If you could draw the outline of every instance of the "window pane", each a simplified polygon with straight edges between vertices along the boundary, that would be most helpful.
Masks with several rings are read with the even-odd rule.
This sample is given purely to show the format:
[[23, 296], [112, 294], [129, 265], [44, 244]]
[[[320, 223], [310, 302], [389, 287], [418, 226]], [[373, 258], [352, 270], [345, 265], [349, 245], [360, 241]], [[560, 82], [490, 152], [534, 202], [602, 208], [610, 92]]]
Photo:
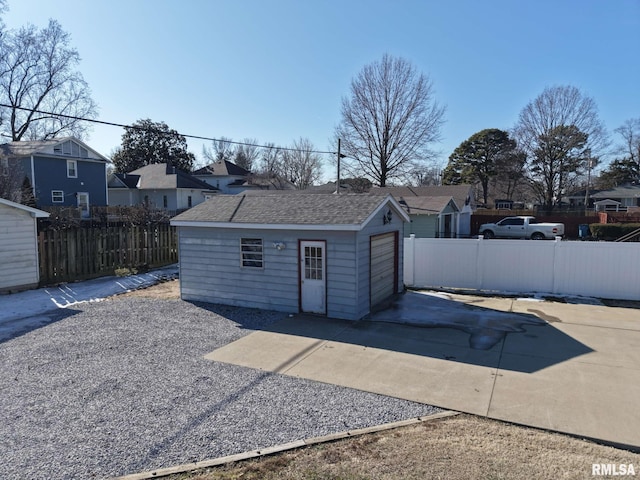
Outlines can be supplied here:
[[262, 268], [263, 266], [263, 250], [262, 239], [248, 238], [240, 238], [241, 250], [241, 266], [245, 267]]

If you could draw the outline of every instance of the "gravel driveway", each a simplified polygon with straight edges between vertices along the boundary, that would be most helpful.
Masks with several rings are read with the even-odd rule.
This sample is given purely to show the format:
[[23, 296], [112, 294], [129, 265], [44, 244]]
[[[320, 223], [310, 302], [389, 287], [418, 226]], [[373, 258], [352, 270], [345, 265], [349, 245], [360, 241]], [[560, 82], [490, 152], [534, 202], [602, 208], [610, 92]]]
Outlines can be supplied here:
[[330, 433], [435, 413], [433, 407], [341, 387], [205, 360], [203, 355], [282, 318], [282, 313], [164, 300], [117, 297], [98, 303], [86, 303], [50, 314], [52, 323], [0, 344], [0, 478], [60, 479], [73, 478], [104, 478], [236, 453]]

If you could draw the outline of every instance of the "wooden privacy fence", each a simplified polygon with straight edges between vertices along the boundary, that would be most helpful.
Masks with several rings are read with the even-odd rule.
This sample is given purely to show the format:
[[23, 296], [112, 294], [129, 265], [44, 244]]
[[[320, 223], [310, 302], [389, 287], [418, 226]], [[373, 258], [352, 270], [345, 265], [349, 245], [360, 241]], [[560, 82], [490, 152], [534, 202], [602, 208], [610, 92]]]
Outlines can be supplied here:
[[178, 262], [177, 237], [176, 229], [168, 224], [158, 224], [146, 226], [86, 227], [76, 227], [60, 230], [47, 230], [39, 232], [40, 285], [44, 285], [65, 282], [82, 280], [114, 274], [116, 270], [121, 268], [138, 269], [154, 268]]

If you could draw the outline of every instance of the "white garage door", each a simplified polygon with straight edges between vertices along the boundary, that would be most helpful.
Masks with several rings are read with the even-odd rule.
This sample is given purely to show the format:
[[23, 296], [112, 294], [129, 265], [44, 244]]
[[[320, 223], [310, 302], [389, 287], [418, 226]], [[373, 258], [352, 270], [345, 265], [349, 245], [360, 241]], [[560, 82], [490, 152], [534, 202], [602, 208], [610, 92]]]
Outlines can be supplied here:
[[370, 277], [371, 309], [396, 293], [396, 280], [397, 276], [396, 271], [397, 262], [396, 255], [396, 232], [393, 232], [371, 237]]

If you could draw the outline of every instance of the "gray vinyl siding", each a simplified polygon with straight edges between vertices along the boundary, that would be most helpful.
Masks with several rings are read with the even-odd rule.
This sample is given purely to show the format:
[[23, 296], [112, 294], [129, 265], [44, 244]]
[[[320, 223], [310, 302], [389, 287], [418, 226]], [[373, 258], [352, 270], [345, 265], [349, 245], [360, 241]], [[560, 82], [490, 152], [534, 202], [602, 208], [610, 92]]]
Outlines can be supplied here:
[[0, 291], [9, 291], [33, 287], [38, 284], [39, 278], [36, 223], [29, 213], [12, 207], [0, 204]]
[[323, 236], [327, 241], [326, 247], [327, 257], [327, 316], [334, 318], [359, 319], [357, 315], [356, 274], [357, 270], [355, 232], [339, 232], [329, 233], [323, 232]]
[[[354, 244], [355, 233], [343, 232], [308, 232], [209, 228], [205, 227], [179, 227], [181, 295], [183, 299], [296, 313], [299, 311], [299, 287], [298, 252], [299, 240], [321, 240], [326, 241], [327, 315], [336, 318], [355, 319], [356, 305], [355, 296], [356, 288]], [[264, 268], [240, 267], [240, 239], [244, 238], [262, 238]], [[287, 248], [279, 251], [273, 247], [273, 242], [284, 242]]]

